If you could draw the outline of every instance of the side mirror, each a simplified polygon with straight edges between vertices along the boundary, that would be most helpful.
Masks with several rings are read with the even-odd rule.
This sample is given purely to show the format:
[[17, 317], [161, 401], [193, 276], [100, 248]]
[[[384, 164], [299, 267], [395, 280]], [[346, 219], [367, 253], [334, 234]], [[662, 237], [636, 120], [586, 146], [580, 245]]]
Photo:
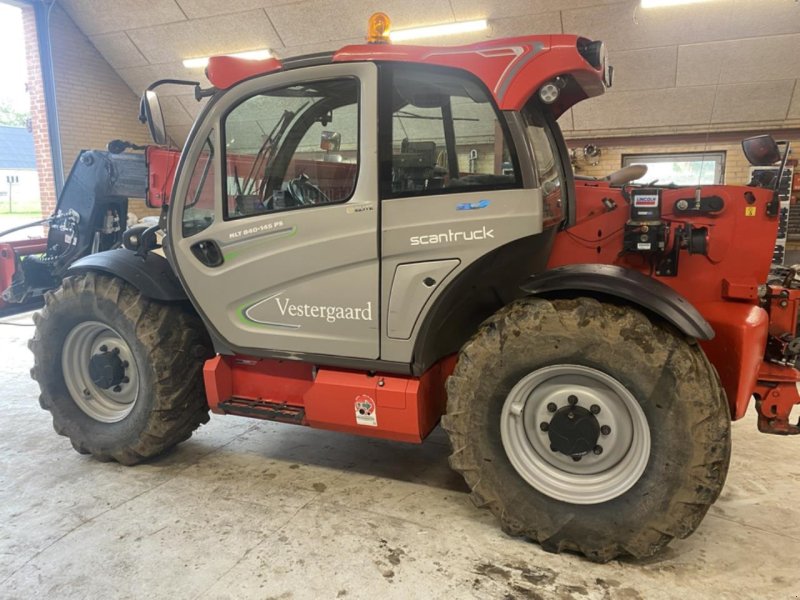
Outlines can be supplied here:
[[742, 146], [745, 156], [751, 165], [756, 166], [769, 166], [781, 160], [781, 155], [777, 142], [769, 135], [761, 135], [748, 138], [742, 141]]
[[146, 90], [142, 96], [139, 120], [147, 123], [153, 142], [157, 145], [166, 145], [167, 139], [164, 118], [157, 93], [152, 90]]

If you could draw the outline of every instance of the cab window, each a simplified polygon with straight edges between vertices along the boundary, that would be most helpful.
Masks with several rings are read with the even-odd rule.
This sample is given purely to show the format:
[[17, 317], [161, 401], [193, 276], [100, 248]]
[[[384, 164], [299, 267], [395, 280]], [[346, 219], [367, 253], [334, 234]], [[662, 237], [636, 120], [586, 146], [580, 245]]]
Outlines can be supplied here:
[[381, 192], [383, 198], [389, 198], [522, 187], [516, 158], [510, 151], [505, 126], [484, 85], [470, 75], [446, 69], [432, 69], [424, 66], [384, 65], [384, 81], [381, 99], [381, 133], [386, 135], [382, 148]]
[[189, 237], [203, 231], [214, 222], [214, 186], [215, 174], [213, 146], [210, 135], [203, 146], [190, 177], [182, 215], [182, 233], [184, 237]]
[[543, 211], [545, 224], [559, 222], [563, 216], [563, 207], [566, 184], [565, 176], [560, 159], [553, 128], [559, 127], [552, 120], [548, 121], [534, 102], [529, 102], [523, 112], [527, 127], [526, 132], [532, 147], [539, 189], [541, 188], [543, 200]]
[[345, 202], [354, 192], [358, 171], [359, 82], [354, 77], [297, 84], [268, 91], [248, 98], [232, 109], [224, 119], [223, 138], [225, 142], [224, 215], [226, 220], [282, 211]]

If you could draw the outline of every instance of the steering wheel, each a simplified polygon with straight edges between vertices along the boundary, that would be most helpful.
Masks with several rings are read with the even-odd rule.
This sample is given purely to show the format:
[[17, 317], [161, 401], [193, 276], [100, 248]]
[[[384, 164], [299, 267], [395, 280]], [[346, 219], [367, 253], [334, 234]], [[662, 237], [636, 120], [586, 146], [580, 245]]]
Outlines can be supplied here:
[[306, 206], [329, 203], [330, 199], [318, 186], [311, 181], [307, 174], [301, 173], [299, 176], [289, 181], [287, 186], [287, 190], [292, 198], [301, 206]]

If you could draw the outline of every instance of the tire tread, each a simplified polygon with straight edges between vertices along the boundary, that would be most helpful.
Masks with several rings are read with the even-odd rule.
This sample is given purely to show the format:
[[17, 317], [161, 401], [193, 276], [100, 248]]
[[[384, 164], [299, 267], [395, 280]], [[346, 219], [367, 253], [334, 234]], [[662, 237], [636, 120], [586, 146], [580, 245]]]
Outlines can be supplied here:
[[[527, 298], [508, 305], [484, 322], [462, 349], [453, 373], [447, 382], [447, 413], [440, 421], [449, 438], [453, 450], [449, 458], [450, 466], [464, 477], [476, 505], [489, 510], [500, 520], [502, 529], [510, 535], [526, 537], [551, 552], [574, 551], [596, 562], [606, 562], [619, 556], [650, 557], [675, 538], [684, 538], [693, 532], [721, 491], [727, 472], [730, 455], [729, 432], [730, 417], [727, 400], [716, 371], [698, 345], [692, 340], [685, 344], [685, 339], [668, 325], [651, 321], [643, 313], [629, 307], [603, 303], [587, 298], [550, 301], [538, 298]], [[705, 393], [691, 400], [693, 413], [698, 415], [693, 425], [693, 435], [705, 443], [695, 444], [696, 450], [691, 462], [691, 476], [684, 477], [681, 489], [675, 494], [667, 512], [643, 527], [623, 545], [615, 540], [593, 541], [566, 538], [560, 533], [566, 522], [535, 530], [526, 528], [512, 517], [502, 493], [482, 478], [480, 452], [470, 438], [470, 388], [476, 385], [485, 367], [482, 357], [502, 357], [505, 336], [520, 334], [515, 325], [533, 314], [542, 330], [560, 329], [563, 333], [579, 335], [584, 327], [601, 327], [609, 321], [617, 321], [645, 336], [666, 338], [664, 334], [683, 343], [673, 345], [672, 352], [681, 352], [690, 366], [690, 375], [707, 387]]]

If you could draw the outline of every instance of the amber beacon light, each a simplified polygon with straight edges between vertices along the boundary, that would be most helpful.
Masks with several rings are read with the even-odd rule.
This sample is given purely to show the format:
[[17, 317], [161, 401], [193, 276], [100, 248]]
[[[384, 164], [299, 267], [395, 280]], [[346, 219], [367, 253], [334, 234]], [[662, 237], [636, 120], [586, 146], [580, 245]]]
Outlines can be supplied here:
[[385, 13], [377, 12], [372, 15], [369, 19], [368, 26], [368, 34], [367, 39], [368, 43], [381, 44], [389, 43], [389, 36], [391, 28], [391, 22], [389, 17]]

